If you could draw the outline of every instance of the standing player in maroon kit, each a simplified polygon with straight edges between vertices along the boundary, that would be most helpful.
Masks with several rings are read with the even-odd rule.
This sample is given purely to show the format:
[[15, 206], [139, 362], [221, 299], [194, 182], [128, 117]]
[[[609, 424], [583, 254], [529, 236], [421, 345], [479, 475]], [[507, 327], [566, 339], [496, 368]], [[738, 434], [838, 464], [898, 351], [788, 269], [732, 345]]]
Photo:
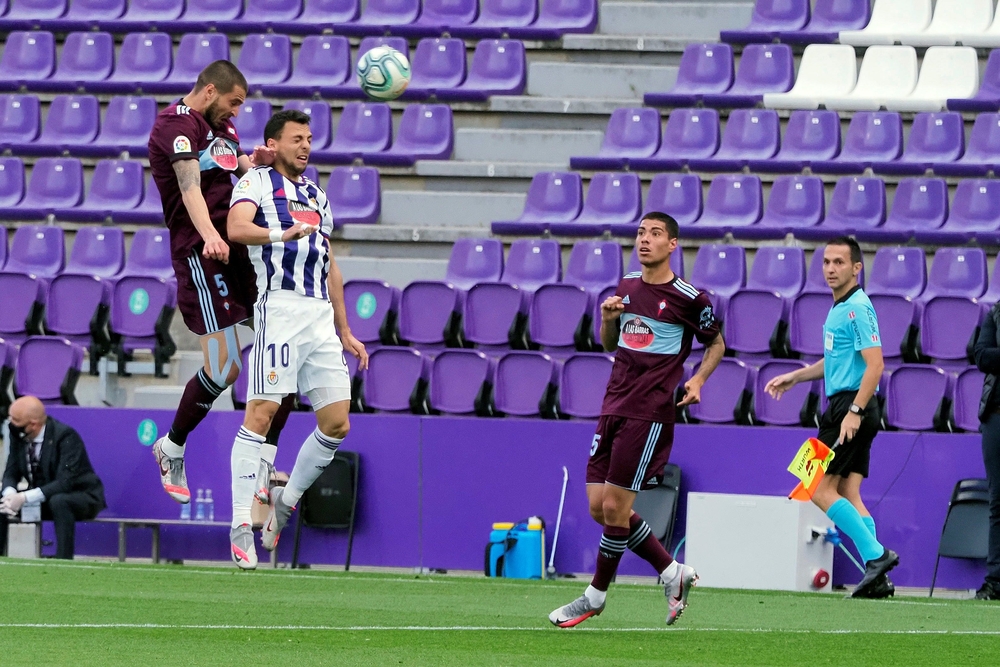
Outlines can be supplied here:
[[[167, 107], [156, 119], [149, 138], [149, 164], [163, 203], [165, 222], [170, 232], [172, 261], [178, 284], [178, 305], [187, 327], [199, 337], [204, 356], [204, 366], [187, 384], [169, 433], [154, 444], [153, 451], [159, 465], [163, 487], [179, 503], [190, 503], [183, 457], [187, 435], [205, 418], [215, 400], [236, 379], [242, 368], [241, 349], [235, 326], [248, 319], [256, 298], [255, 274], [245, 246], [228, 243], [226, 225], [233, 188], [232, 175], [241, 176], [257, 164], [269, 162], [272, 157], [264, 147], [256, 149], [252, 160], [240, 150], [238, 136], [232, 123], [246, 97], [248, 87], [245, 77], [231, 62], [222, 60], [211, 63], [200, 73], [192, 91], [180, 101]], [[262, 451], [262, 470], [266, 472], [276, 449], [273, 445], [268, 452]], [[284, 412], [275, 421], [279, 431], [290, 407], [286, 402]], [[267, 478], [259, 473], [257, 483], [266, 489]]]
[[673, 624], [685, 608], [689, 589], [698, 580], [694, 568], [674, 561], [632, 507], [638, 492], [652, 486], [668, 461], [672, 443], [675, 418], [674, 398], [694, 337], [707, 346], [699, 370], [684, 386], [686, 393], [678, 406], [699, 403], [701, 389], [724, 355], [725, 345], [709, 297], [672, 273], [669, 259], [678, 246], [678, 224], [671, 216], [653, 211], [643, 217], [635, 240], [642, 271], [624, 275], [615, 295], [602, 302], [601, 340], [605, 350], [617, 352], [590, 453], [587, 474], [587, 492], [591, 516], [604, 527], [593, 580], [583, 596], [549, 614], [550, 621], [559, 627], [570, 628], [604, 611], [607, 590], [626, 547], [651, 564], [664, 582], [668, 606], [667, 624]]

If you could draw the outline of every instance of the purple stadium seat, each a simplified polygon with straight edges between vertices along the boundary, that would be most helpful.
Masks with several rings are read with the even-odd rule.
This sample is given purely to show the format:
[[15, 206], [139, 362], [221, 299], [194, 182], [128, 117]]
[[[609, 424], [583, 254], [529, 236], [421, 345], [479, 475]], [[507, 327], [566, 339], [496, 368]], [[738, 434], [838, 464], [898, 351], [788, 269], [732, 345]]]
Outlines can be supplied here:
[[778, 35], [782, 42], [800, 44], [823, 43], [837, 43], [840, 30], [861, 30], [867, 25], [871, 15], [870, 0], [816, 0], [808, 23], [800, 30], [782, 31]]
[[559, 407], [562, 414], [577, 418], [594, 419], [600, 416], [604, 395], [611, 373], [614, 361], [614, 357], [604, 354], [576, 354], [567, 359], [560, 370], [559, 389]]
[[809, 240], [827, 240], [862, 229], [878, 227], [884, 222], [886, 214], [886, 201], [885, 184], [881, 179], [864, 177], [847, 177], [839, 180], [836, 185], [823, 223], [816, 227], [799, 229], [795, 233], [797, 238]]
[[927, 178], [904, 178], [898, 184], [891, 209], [884, 225], [874, 229], [861, 229], [857, 231], [857, 238], [862, 241], [905, 243], [918, 231], [935, 231], [943, 225], [948, 215], [948, 196], [947, 185], [943, 179]]
[[676, 81], [670, 91], [663, 93], [648, 93], [644, 95], [644, 103], [653, 106], [678, 107], [688, 107], [696, 105], [707, 94], [723, 94], [733, 86], [734, 72], [732, 47], [727, 44], [709, 43], [699, 43], [687, 45], [681, 58]]
[[[690, 283], [722, 299], [727, 299], [744, 286], [747, 278], [746, 256], [743, 248], [739, 246], [718, 244], [707, 244], [699, 247], [694, 264]], [[722, 310], [717, 304], [717, 310]]]
[[990, 52], [985, 68], [981, 77], [979, 89], [972, 98], [947, 99], [947, 108], [952, 111], [974, 112], [979, 111], [995, 111], [1000, 110], [1000, 50], [995, 50]]
[[460, 342], [457, 337], [462, 309], [462, 297], [461, 290], [447, 283], [436, 281], [413, 281], [403, 289], [399, 312], [399, 324], [400, 338], [404, 343], [422, 348], [439, 348], [447, 345], [458, 347]]
[[[567, 264], [563, 282], [582, 287], [594, 296], [609, 287], [618, 285], [623, 274], [621, 248], [617, 243], [609, 241], [579, 241], [573, 247]], [[678, 250], [675, 255], [683, 254]]]
[[68, 0], [10, 0], [9, 9], [0, 21], [0, 30], [6, 31], [15, 30], [28, 30], [33, 29], [41, 23], [57, 19], [66, 13], [68, 6]]
[[388, 149], [392, 140], [392, 116], [388, 105], [383, 103], [370, 103], [352, 102], [345, 105], [341, 113], [334, 138], [326, 150], [314, 151], [311, 156], [312, 160], [318, 163], [348, 164], [363, 154], [371, 154]]
[[749, 24], [741, 30], [723, 30], [720, 34], [721, 39], [726, 42], [739, 43], [775, 41], [782, 33], [802, 30], [810, 20], [810, 0], [757, 0]]
[[475, 21], [469, 26], [459, 26], [451, 30], [452, 34], [464, 38], [496, 38], [508, 33], [511, 28], [519, 28], [528, 26], [536, 20], [538, 13], [538, 0], [482, 0], [479, 14]]
[[886, 111], [861, 111], [854, 114], [845, 135], [843, 148], [837, 158], [810, 162], [812, 170], [818, 173], [859, 174], [877, 162], [893, 162], [901, 156], [903, 149], [903, 132], [902, 121], [899, 113]]
[[528, 326], [529, 340], [547, 353], [560, 355], [571, 354], [578, 349], [585, 350], [591, 349], [589, 338], [591, 327], [590, 314], [593, 308], [591, 295], [582, 287], [563, 283], [555, 283], [540, 286], [534, 294], [529, 309]]
[[922, 297], [927, 298], [934, 296], [952, 296], [968, 298], [978, 298], [985, 292], [987, 284], [986, 256], [982, 248], [939, 248], [935, 254], [925, 291]]
[[521, 216], [516, 221], [496, 221], [490, 226], [494, 234], [522, 234], [537, 235], [545, 231], [551, 223], [569, 222], [577, 218], [582, 208], [583, 193], [581, 175], [575, 172], [538, 172], [533, 177]]
[[549, 225], [549, 232], [556, 235], [583, 236], [596, 236], [610, 230], [612, 225], [627, 225], [637, 223], [642, 209], [641, 192], [641, 184], [637, 174], [620, 172], [616, 173], [601, 172], [593, 175], [590, 182], [586, 199], [580, 215], [572, 222], [554, 222]]
[[112, 212], [112, 219], [115, 224], [149, 224], [162, 225], [164, 221], [162, 204], [158, 190], [151, 175], [146, 182], [143, 198], [139, 206], [133, 209]]
[[561, 254], [559, 244], [554, 240], [520, 239], [511, 243], [501, 281], [505, 283], [515, 285], [526, 292], [533, 292], [544, 284], [560, 282], [561, 271]]
[[547, 0], [541, 3], [541, 8], [537, 19], [533, 24], [523, 27], [511, 27], [509, 34], [513, 39], [555, 40], [567, 33], [593, 33], [598, 23], [598, 0]]
[[40, 106], [38, 98], [33, 95], [0, 94], [0, 151], [9, 148], [11, 144], [16, 143], [33, 142], [38, 136], [41, 124], [40, 117]]
[[247, 0], [245, 10], [239, 19], [216, 22], [216, 29], [223, 32], [242, 34], [289, 23], [294, 24], [303, 10], [303, 0]]
[[97, 137], [91, 143], [73, 147], [72, 151], [74, 155], [90, 157], [113, 157], [126, 153], [133, 157], [145, 157], [148, 153], [148, 138], [157, 114], [157, 105], [154, 97], [115, 96], [111, 98], [104, 115], [104, 119]]
[[780, 150], [772, 158], [751, 160], [749, 166], [752, 171], [775, 172], [798, 172], [815, 162], [831, 160], [840, 152], [841, 143], [840, 132], [840, 118], [836, 112], [827, 110], [794, 110], [790, 115]]
[[718, 152], [710, 158], [702, 159], [693, 159], [688, 162], [689, 169], [700, 171], [712, 171], [731, 172], [740, 171], [752, 160], [769, 160], [778, 152], [780, 141], [780, 125], [777, 112], [773, 110], [755, 109], [735, 109], [730, 113]]
[[411, 63], [412, 76], [410, 83], [402, 95], [403, 99], [415, 99], [424, 100], [436, 94], [438, 90], [449, 90], [457, 88], [466, 78], [466, 48], [463, 40], [452, 38], [426, 38], [419, 41]]
[[486, 394], [484, 385], [488, 382], [492, 384], [493, 367], [490, 359], [484, 354], [475, 350], [463, 350], [447, 349], [436, 355], [431, 365], [430, 374], [429, 401], [431, 409], [447, 414], [472, 415], [485, 408]]
[[261, 99], [248, 99], [240, 109], [237, 116], [232, 119], [240, 140], [241, 149], [248, 154], [252, 154], [255, 146], [263, 144], [264, 127], [272, 114], [272, 108], [269, 101]]
[[247, 35], [244, 39], [237, 65], [246, 78], [250, 87], [250, 92], [258, 91], [264, 84], [280, 84], [290, 77], [292, 69], [292, 48], [288, 35], [269, 34]]
[[44, 281], [30, 274], [15, 272], [0, 273], [0, 298], [5, 306], [0, 310], [0, 337], [12, 345], [18, 345], [30, 335], [42, 333], [42, 314], [47, 295], [47, 286]]
[[330, 107], [328, 103], [316, 100], [294, 100], [286, 103], [284, 109], [302, 111], [310, 117], [310, 129], [313, 135], [311, 144], [312, 150], [322, 150], [329, 145], [332, 135], [332, 123]]
[[548, 355], [538, 352], [528, 352], [514, 351], [506, 354], [500, 358], [497, 364], [494, 392], [494, 403], [498, 412], [507, 415], [527, 417], [545, 415], [554, 404], [558, 378], [557, 365]]
[[123, 275], [153, 277], [174, 281], [174, 272], [171, 257], [169, 232], [165, 228], [159, 229], [143, 228], [135, 231]]
[[109, 328], [114, 343], [113, 349], [118, 361], [118, 373], [124, 375], [127, 358], [136, 350], [151, 350], [154, 357], [154, 374], [158, 377], [166, 377], [162, 368], [176, 349], [169, 335], [169, 324], [176, 306], [176, 281], [171, 278], [132, 274], [127, 264], [122, 276], [113, 287]]
[[125, 36], [123, 40], [115, 71], [105, 80], [91, 82], [86, 85], [87, 91], [101, 93], [132, 93], [142, 88], [149, 82], [161, 82], [169, 75], [172, 64], [172, 42], [169, 35], [162, 33], [133, 33]]
[[298, 17], [290, 21], [272, 21], [272, 27], [275, 32], [285, 34], [318, 34], [333, 29], [334, 25], [349, 23], [355, 21], [360, 14], [360, 0], [306, 0], [304, 9]]
[[63, 230], [57, 226], [31, 225], [18, 228], [14, 235], [7, 263], [4, 272], [30, 274], [43, 279], [50, 279], [62, 271], [65, 259], [65, 252]]
[[94, 169], [88, 194], [81, 205], [54, 211], [58, 220], [86, 222], [103, 222], [109, 220], [115, 211], [134, 209], [139, 205], [143, 194], [143, 167], [140, 162], [132, 160], [100, 160]]
[[382, 412], [409, 412], [416, 397], [425, 391], [429, 377], [429, 360], [417, 350], [409, 348], [382, 347], [371, 353], [364, 386], [364, 402], [369, 407]]
[[410, 24], [393, 28], [393, 33], [413, 37], [434, 37], [466, 27], [472, 24], [478, 13], [478, 0], [423, 0], [421, 12], [417, 20]]
[[795, 297], [802, 289], [805, 282], [806, 270], [804, 252], [801, 247], [765, 246], [758, 248], [745, 288], [776, 292], [783, 298]]
[[705, 106], [724, 108], [753, 107], [762, 102], [764, 93], [779, 93], [788, 92], [795, 82], [794, 60], [791, 48], [785, 44], [748, 44], [742, 50], [739, 67], [732, 87], [723, 93], [703, 95], [702, 100]]
[[611, 169], [623, 169], [628, 163], [630, 158], [652, 156], [659, 147], [661, 138], [661, 129], [659, 112], [650, 108], [619, 108], [613, 111], [607, 126], [598, 156], [589, 157], [571, 157], [570, 168], [590, 170]]
[[[353, 68], [348, 67], [347, 78], [342, 83], [324, 82], [320, 89], [320, 95], [324, 98], [369, 99], [361, 89], [357, 76]], [[408, 43], [405, 38], [397, 36], [371, 36], [362, 38], [356, 53], [356, 62], [360, 60], [364, 54], [370, 50], [379, 46], [388, 46], [399, 51], [408, 58], [410, 57]]]
[[401, 291], [382, 281], [368, 280], [350, 280], [344, 284], [344, 293], [348, 320], [353, 334], [362, 342], [370, 346], [393, 338], [398, 314]]
[[82, 166], [79, 160], [74, 158], [42, 158], [35, 163], [25, 197], [19, 206], [6, 212], [7, 217], [12, 219], [35, 220], [54, 214], [57, 209], [64, 209], [77, 206], [83, 200], [83, 177]]
[[699, 422], [718, 423], [737, 423], [737, 413], [747, 410], [754, 383], [755, 371], [739, 359], [723, 358], [719, 366], [706, 382], [702, 390], [702, 401], [689, 407], [690, 416]]
[[891, 295], [915, 299], [923, 293], [927, 283], [926, 257], [923, 248], [915, 247], [880, 247], [875, 255], [871, 272], [865, 289], [869, 296], [878, 296]]
[[[25, 184], [24, 163], [18, 158], [0, 158], [0, 215], [4, 218], [9, 217], [9, 211], [20, 203], [24, 196]], [[0, 262], [1, 269], [4, 262]], [[6, 253], [3, 260], [6, 261]]]
[[968, 363], [968, 347], [984, 314], [978, 300], [987, 289], [987, 274], [985, 252], [980, 248], [946, 248], [938, 249], [935, 254], [926, 289], [921, 296], [922, 310], [920, 317], [920, 345], [922, 354], [940, 363], [951, 365]]
[[167, 32], [206, 32], [212, 30], [218, 25], [233, 21], [243, 14], [243, 3], [229, 0], [186, 0], [184, 13], [178, 20], [161, 22], [157, 24], [160, 29]]
[[419, 17], [421, 9], [420, 0], [370, 0], [357, 20], [348, 23], [335, 25], [334, 29], [338, 34], [353, 35], [376, 35], [385, 34], [396, 27], [411, 24]]
[[715, 154], [719, 146], [720, 132], [718, 111], [712, 109], [673, 109], [667, 121], [659, 150], [653, 156], [646, 158], [635, 158], [629, 161], [632, 169], [659, 171], [680, 169], [689, 159], [708, 158]]
[[738, 291], [729, 299], [726, 311], [726, 346], [738, 352], [752, 354], [766, 354], [773, 351], [772, 340], [778, 343], [784, 339], [783, 328], [786, 321], [790, 301], [801, 291], [805, 278], [805, 267], [804, 254], [801, 248], [765, 246], [758, 249], [747, 283], [747, 287]]
[[8, 235], [7, 228], [3, 226], [0, 226], [0, 270], [2, 270], [7, 261], [8, 249]]
[[406, 107], [401, 119], [397, 136], [389, 149], [379, 153], [367, 153], [362, 156], [366, 163], [388, 166], [411, 166], [418, 160], [450, 158], [453, 147], [454, 136], [452, 112], [450, 106], [437, 104], [433, 105], [413, 104]]
[[716, 176], [709, 187], [702, 214], [697, 223], [686, 228], [683, 232], [685, 236], [697, 238], [721, 238], [733, 228], [754, 225], [759, 221], [763, 213], [763, 198], [760, 178], [753, 175], [726, 175]]
[[802, 358], [812, 360], [820, 359], [824, 353], [823, 324], [833, 304], [832, 293], [828, 290], [824, 293], [817, 291], [804, 291], [792, 300], [789, 307], [788, 322], [788, 337], [790, 350], [800, 354]]
[[323, 86], [342, 86], [354, 78], [350, 60], [350, 46], [346, 37], [330, 35], [309, 35], [303, 39], [294, 68], [289, 78], [281, 83], [265, 83], [259, 87], [265, 95], [283, 97], [292, 96], [311, 97], [319, 93]]
[[984, 374], [975, 367], [970, 367], [959, 373], [954, 384], [953, 411], [953, 421], [955, 426], [963, 431], [978, 432], [980, 427], [980, 422], [978, 418], [978, 413], [982, 392]]
[[50, 78], [55, 68], [55, 42], [52, 32], [36, 31], [31, 32], [16, 31], [8, 34], [6, 39], [2, 58], [0, 58], [0, 90], [15, 91], [31, 82], [35, 82]]
[[[700, 217], [702, 210], [702, 185], [700, 177], [694, 174], [672, 174], [656, 174], [650, 183], [643, 210], [644, 213], [657, 211], [669, 214], [685, 229]], [[635, 237], [638, 225], [637, 223], [622, 225], [612, 225], [611, 230], [615, 236]]]
[[381, 211], [381, 198], [380, 177], [377, 169], [368, 167], [337, 167], [332, 170], [326, 189], [334, 219], [334, 224], [338, 228], [346, 224], [370, 224], [378, 221]]
[[76, 232], [72, 251], [64, 272], [60, 275], [76, 274], [96, 276], [100, 278], [110, 278], [118, 274], [124, 267], [125, 257], [124, 235], [122, 229], [115, 227], [83, 227]]
[[82, 367], [83, 349], [62, 338], [43, 336], [33, 336], [22, 344], [18, 353], [15, 380], [15, 395], [20, 396], [31, 395], [48, 404], [58, 404], [77, 405], [74, 391]]
[[480, 282], [472, 287], [467, 294], [463, 327], [465, 340], [484, 350], [501, 350], [509, 348], [512, 338], [522, 342], [524, 322], [527, 315], [527, 304], [531, 296], [516, 286], [503, 282]]
[[163, 23], [174, 21], [180, 17], [184, 9], [184, 0], [128, 0], [125, 12], [120, 18], [113, 20], [100, 20], [100, 28], [115, 33], [122, 33], [151, 30]]
[[228, 38], [224, 34], [214, 33], [190, 33], [182, 36], [170, 74], [163, 80], [144, 83], [143, 91], [149, 93], [168, 93], [185, 94], [192, 89], [199, 73], [211, 62], [230, 59], [230, 50]]
[[57, 155], [92, 142], [99, 132], [99, 104], [96, 97], [88, 95], [60, 95], [55, 97], [49, 106], [49, 112], [43, 129], [40, 136], [32, 142], [12, 143], [11, 148], [15, 153], [30, 155]]
[[916, 239], [919, 243], [941, 245], [966, 243], [975, 237], [982, 245], [996, 245], [1000, 240], [1000, 182], [993, 179], [963, 179], [958, 182], [948, 218], [943, 227], [932, 231], [917, 232]]
[[[679, 276], [683, 279], [685, 276], [685, 265], [683, 257], [683, 248], [679, 245], [677, 250], [670, 254], [670, 265], [675, 274]], [[641, 272], [642, 266], [638, 258], [637, 248], [633, 248], [625, 273]]]
[[108, 78], [114, 68], [114, 40], [109, 32], [75, 32], [67, 35], [61, 51], [58, 67], [51, 77], [34, 82], [28, 82], [28, 89], [51, 92], [72, 92], [85, 87], [92, 82], [100, 82]]
[[873, 166], [875, 173], [901, 175], [921, 175], [927, 170], [938, 164], [953, 162], [963, 155], [965, 144], [964, 124], [961, 114], [956, 112], [939, 112], [937, 113], [919, 113], [915, 115], [906, 146], [899, 160], [888, 162], [876, 162]]
[[815, 176], [787, 175], [776, 178], [772, 185], [770, 195], [762, 218], [759, 224], [744, 228], [734, 228], [733, 233], [735, 238], [780, 239], [802, 227], [812, 227], [820, 224], [824, 217], [825, 207], [824, 185], [821, 179]]
[[774, 399], [764, 390], [767, 383], [776, 376], [803, 368], [808, 364], [797, 360], [776, 360], [765, 361], [759, 368], [754, 389], [754, 414], [758, 422], [773, 426], [802, 426], [802, 413], [811, 395], [817, 395], [816, 382], [803, 382], [798, 384], [784, 394], [779, 401]]
[[[456, 240], [452, 248], [446, 273], [446, 281], [463, 290], [467, 291], [479, 282], [499, 282], [503, 269], [503, 245], [498, 239], [483, 239], [461, 238]], [[572, 254], [570, 264], [573, 265]]]
[[982, 113], [977, 116], [965, 152], [958, 161], [935, 164], [933, 168], [935, 174], [945, 176], [985, 176], [998, 162], [997, 156], [1000, 155], [1000, 113]]
[[889, 426], [904, 430], [934, 430], [936, 420], [940, 419], [939, 411], [944, 398], [950, 394], [949, 378], [941, 368], [926, 365], [904, 364], [894, 370], [890, 375], [888, 385], [885, 389], [886, 397], [886, 421]]
[[524, 45], [520, 40], [495, 39], [478, 41], [473, 55], [468, 75], [462, 84], [452, 89], [439, 89], [436, 94], [438, 99], [444, 101], [483, 101], [494, 95], [521, 95], [526, 85], [526, 75], [527, 69]]

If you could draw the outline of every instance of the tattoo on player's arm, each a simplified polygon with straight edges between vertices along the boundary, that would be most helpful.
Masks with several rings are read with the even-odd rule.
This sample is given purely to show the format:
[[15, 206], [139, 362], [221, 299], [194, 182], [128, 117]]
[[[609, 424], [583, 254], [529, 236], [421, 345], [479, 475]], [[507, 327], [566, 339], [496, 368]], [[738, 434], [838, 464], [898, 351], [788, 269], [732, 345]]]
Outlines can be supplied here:
[[173, 163], [173, 168], [178, 181], [179, 188], [182, 193], [194, 188], [200, 189], [200, 168], [198, 162], [194, 160], [181, 160]]

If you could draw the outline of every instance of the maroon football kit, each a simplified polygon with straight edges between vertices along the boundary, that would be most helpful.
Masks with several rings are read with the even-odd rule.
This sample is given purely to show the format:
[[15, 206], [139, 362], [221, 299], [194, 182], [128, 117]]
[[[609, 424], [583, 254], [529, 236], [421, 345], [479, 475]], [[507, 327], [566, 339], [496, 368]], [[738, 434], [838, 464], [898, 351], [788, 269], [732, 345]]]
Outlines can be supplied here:
[[235, 127], [228, 121], [218, 130], [212, 128], [202, 114], [180, 103], [168, 107], [157, 116], [149, 139], [149, 160], [154, 180], [161, 196], [166, 224], [170, 232], [173, 264], [178, 283], [178, 306], [189, 329], [197, 335], [214, 333], [247, 319], [256, 299], [254, 272], [244, 245], [230, 244], [229, 264], [202, 257], [204, 242], [194, 225], [183, 202], [173, 163], [179, 160], [196, 160], [200, 169], [202, 192], [214, 227], [228, 244], [226, 227], [233, 187], [232, 177], [238, 167], [238, 159], [242, 153]]
[[692, 340], [696, 337], [703, 345], [712, 342], [721, 331], [708, 296], [677, 277], [664, 284], [649, 284], [642, 281], [641, 271], [625, 275], [615, 294], [623, 299], [624, 311], [620, 316], [620, 332], [614, 365], [605, 396], [588, 464], [587, 483], [610, 483], [636, 492], [653, 485], [649, 482], [659, 476], [668, 460], [672, 444], [675, 419], [675, 392], [683, 374], [683, 364], [691, 353]]

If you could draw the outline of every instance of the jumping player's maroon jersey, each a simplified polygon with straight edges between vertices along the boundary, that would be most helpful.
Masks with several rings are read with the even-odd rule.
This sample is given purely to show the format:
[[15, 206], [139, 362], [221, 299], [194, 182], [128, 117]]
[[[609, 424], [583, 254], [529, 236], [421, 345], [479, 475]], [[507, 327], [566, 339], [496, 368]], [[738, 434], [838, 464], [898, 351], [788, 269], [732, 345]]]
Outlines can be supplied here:
[[219, 131], [214, 131], [202, 114], [177, 102], [168, 107], [157, 116], [151, 131], [148, 147], [150, 167], [162, 201], [166, 225], [170, 231], [172, 249], [174, 257], [187, 257], [202, 240], [192, 222], [184, 204], [172, 163], [178, 160], [193, 159], [198, 161], [201, 172], [201, 188], [212, 222], [224, 240], [228, 240], [226, 226], [233, 188], [231, 176], [238, 167], [238, 158], [242, 153], [235, 128], [229, 120]]
[[620, 317], [620, 332], [615, 361], [602, 408], [602, 415], [611, 415], [669, 424], [675, 421], [675, 390], [682, 376], [684, 363], [690, 354], [693, 336], [706, 345], [720, 333], [720, 326], [707, 295], [677, 277], [665, 284], [646, 284], [641, 277], [641, 271], [625, 275], [615, 294], [623, 298], [624, 310]]

